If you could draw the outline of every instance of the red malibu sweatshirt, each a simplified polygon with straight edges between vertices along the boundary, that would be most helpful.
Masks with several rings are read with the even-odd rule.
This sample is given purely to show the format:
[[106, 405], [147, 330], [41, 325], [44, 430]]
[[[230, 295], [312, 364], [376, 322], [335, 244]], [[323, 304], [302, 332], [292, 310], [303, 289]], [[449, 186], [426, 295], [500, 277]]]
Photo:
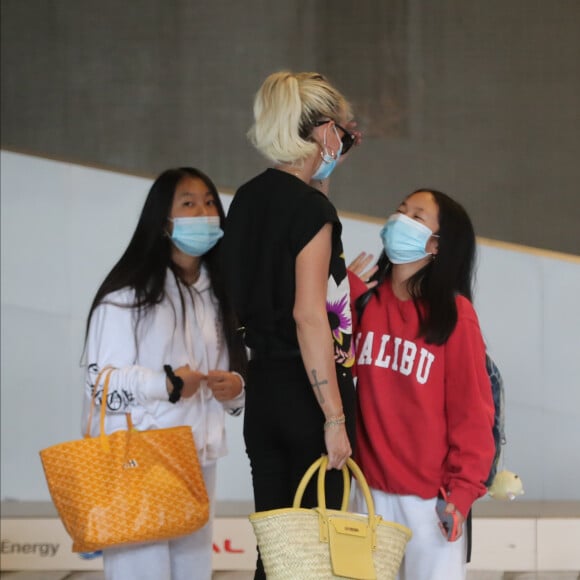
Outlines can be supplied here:
[[494, 409], [489, 378], [485, 366], [485, 348], [476, 314], [471, 303], [461, 295], [457, 297], [458, 322], [447, 342], [440, 346], [427, 343], [418, 337], [419, 321], [413, 300], [401, 301], [393, 293], [390, 280], [385, 281], [368, 303], [360, 320], [356, 319], [354, 301], [367, 289], [361, 280], [349, 272], [355, 340], [358, 408], [357, 427], [357, 460], [371, 488], [401, 495], [416, 495], [425, 499], [435, 497], [440, 486], [444, 486], [451, 494], [450, 500], [465, 517], [475, 500], [486, 493], [484, 483], [495, 451], [492, 430]]

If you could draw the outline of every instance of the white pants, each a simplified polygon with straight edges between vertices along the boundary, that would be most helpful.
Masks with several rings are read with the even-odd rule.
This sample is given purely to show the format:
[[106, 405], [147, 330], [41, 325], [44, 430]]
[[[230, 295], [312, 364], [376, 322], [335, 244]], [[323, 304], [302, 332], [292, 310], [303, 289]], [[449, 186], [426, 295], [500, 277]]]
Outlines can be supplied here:
[[[455, 542], [448, 542], [441, 533], [435, 509], [436, 498], [426, 499], [411, 495], [405, 496], [387, 493], [374, 489], [370, 489], [374, 501], [376, 513], [386, 520], [402, 524], [411, 529], [413, 536], [407, 546], [397, 580], [466, 580], [466, 544], [465, 525], [462, 536]], [[360, 490], [357, 485], [353, 495], [353, 511], [367, 514], [367, 505]]]
[[216, 479], [216, 462], [202, 468], [210, 503], [210, 514], [208, 522], [204, 527], [190, 535], [167, 541], [155, 543], [139, 544], [123, 547], [107, 549], [103, 551], [104, 569], [106, 580], [210, 580], [212, 575], [212, 560], [214, 503]]

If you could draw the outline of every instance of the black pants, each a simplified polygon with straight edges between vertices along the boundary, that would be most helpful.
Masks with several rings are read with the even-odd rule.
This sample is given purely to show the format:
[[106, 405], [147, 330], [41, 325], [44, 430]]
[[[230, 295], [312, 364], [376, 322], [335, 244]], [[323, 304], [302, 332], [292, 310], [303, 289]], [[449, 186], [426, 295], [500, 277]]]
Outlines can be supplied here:
[[[246, 391], [246, 403], [244, 419], [244, 439], [251, 466], [256, 511], [291, 507], [298, 484], [308, 467], [326, 451], [324, 439], [324, 416], [316, 399], [301, 359], [297, 357], [283, 360], [261, 359], [250, 361]], [[350, 440], [354, 450], [355, 406], [355, 393], [350, 370], [337, 366], [337, 376]], [[338, 470], [331, 470], [326, 477], [326, 505], [332, 509], [339, 509], [343, 494], [342, 475]], [[305, 492], [301, 507], [314, 507], [318, 505], [316, 494], [316, 478], [313, 478]], [[255, 579], [266, 578], [259, 554]]]

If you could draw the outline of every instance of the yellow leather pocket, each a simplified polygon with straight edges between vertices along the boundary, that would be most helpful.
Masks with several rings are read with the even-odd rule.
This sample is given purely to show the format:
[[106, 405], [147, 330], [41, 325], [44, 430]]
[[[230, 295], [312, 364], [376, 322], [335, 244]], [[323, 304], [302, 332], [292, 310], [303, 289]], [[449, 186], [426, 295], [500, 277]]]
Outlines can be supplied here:
[[330, 516], [328, 522], [329, 543], [333, 575], [359, 580], [375, 580], [376, 576], [372, 556], [372, 532], [366, 517], [360, 520], [349, 518]]

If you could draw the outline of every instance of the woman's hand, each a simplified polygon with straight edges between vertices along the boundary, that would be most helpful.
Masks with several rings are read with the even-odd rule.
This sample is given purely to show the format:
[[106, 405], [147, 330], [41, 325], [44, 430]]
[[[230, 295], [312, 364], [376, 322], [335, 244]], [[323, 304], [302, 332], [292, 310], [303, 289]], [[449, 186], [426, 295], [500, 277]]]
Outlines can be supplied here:
[[352, 450], [344, 424], [328, 426], [324, 432], [325, 439], [325, 443], [328, 456], [328, 464], [327, 469], [341, 469], [345, 465], [347, 460], [352, 454]]
[[345, 159], [350, 156], [350, 154], [354, 149], [362, 144], [362, 132], [357, 130], [356, 131], [357, 123], [354, 121], [350, 121], [345, 125], [345, 129], [354, 136], [354, 141], [353, 145], [347, 153], [342, 154], [338, 162], [339, 164]]
[[208, 386], [212, 391], [215, 398], [221, 402], [227, 401], [233, 399], [239, 395], [242, 391], [243, 386], [240, 377], [236, 374], [231, 372], [219, 370], [210, 370], [207, 376], [207, 382]]
[[[189, 364], [175, 369], [174, 374], [182, 379], [184, 384], [181, 395], [183, 398], [187, 398], [191, 397], [199, 390], [201, 381], [207, 378], [203, 373], [190, 369]], [[170, 393], [169, 388], [168, 391]]]
[[362, 142], [362, 136], [363, 136], [362, 132], [356, 129], [357, 125], [356, 121], [353, 120], [348, 122], [345, 127], [350, 133], [354, 135], [355, 139], [353, 147], [361, 146]]
[[359, 277], [366, 285], [369, 290], [377, 285], [377, 280], [369, 282], [370, 279], [376, 272], [379, 266], [375, 265], [367, 270], [367, 268], [372, 261], [374, 257], [372, 254], [368, 254], [362, 251], [348, 266], [348, 270]]

